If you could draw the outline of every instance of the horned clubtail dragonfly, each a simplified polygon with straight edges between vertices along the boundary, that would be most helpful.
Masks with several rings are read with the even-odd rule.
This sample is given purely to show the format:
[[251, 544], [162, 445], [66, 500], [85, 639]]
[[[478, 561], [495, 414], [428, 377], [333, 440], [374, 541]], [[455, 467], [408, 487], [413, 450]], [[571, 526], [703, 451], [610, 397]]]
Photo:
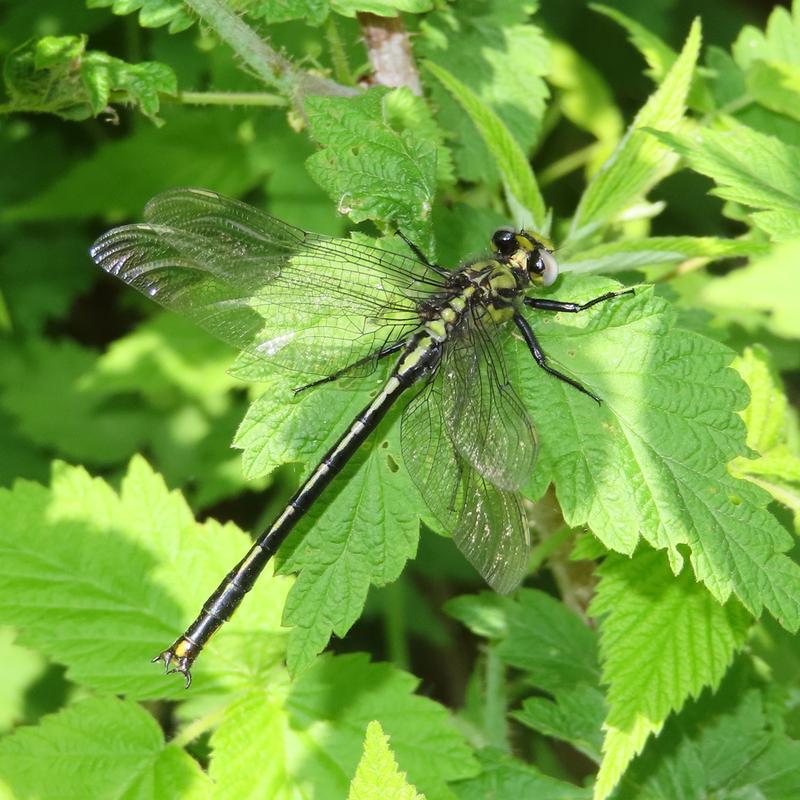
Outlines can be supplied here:
[[210, 595], [197, 618], [171, 646], [156, 656], [168, 672], [180, 672], [190, 686], [192, 664], [213, 634], [233, 613], [289, 533], [400, 397], [412, 394], [400, 420], [402, 460], [430, 511], [482, 576], [498, 592], [512, 591], [525, 575], [530, 543], [519, 490], [534, 470], [538, 441], [527, 409], [508, 380], [502, 344], [512, 322], [540, 368], [598, 402], [591, 390], [549, 364], [525, 315], [526, 310], [576, 313], [633, 290], [610, 292], [580, 304], [527, 295], [530, 291], [554, 284], [559, 268], [549, 243], [526, 230], [498, 229], [492, 237], [492, 255], [449, 270], [428, 261], [419, 248], [404, 238], [412, 253], [401, 255], [351, 240], [308, 233], [242, 203], [205, 190], [181, 189], [162, 193], [147, 204], [144, 223], [115, 228], [100, 237], [90, 250], [96, 264], [166, 307], [181, 313], [234, 347], [314, 379], [295, 391], [374, 371], [380, 359], [396, 359], [381, 390], [358, 414], [293, 495], [281, 513]]

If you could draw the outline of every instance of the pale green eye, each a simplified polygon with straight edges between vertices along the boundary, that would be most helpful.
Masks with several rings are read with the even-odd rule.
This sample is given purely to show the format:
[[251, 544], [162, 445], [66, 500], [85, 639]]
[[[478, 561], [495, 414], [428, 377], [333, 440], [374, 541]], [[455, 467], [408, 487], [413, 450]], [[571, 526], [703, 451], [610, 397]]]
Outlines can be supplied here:
[[558, 263], [553, 254], [545, 250], [542, 250], [540, 255], [543, 263], [544, 263], [544, 270], [542, 274], [542, 284], [545, 286], [549, 286], [553, 284], [557, 278], [559, 273]]

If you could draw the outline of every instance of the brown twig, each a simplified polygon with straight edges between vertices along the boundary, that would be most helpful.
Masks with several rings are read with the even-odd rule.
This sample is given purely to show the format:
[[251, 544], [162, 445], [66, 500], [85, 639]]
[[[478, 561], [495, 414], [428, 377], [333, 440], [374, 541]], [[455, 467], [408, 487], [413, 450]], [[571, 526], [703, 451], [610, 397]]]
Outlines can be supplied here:
[[379, 16], [371, 13], [360, 12], [358, 18], [372, 69], [371, 83], [392, 87], [406, 86], [416, 95], [422, 95], [422, 88], [419, 73], [412, 54], [409, 35], [400, 17], [391, 18]]

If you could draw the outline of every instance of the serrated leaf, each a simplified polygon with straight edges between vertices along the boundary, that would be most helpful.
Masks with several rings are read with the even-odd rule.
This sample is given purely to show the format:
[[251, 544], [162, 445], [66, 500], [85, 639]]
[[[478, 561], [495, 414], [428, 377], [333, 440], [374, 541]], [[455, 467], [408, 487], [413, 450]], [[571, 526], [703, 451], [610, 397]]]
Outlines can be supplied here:
[[476, 635], [491, 639], [504, 639], [508, 634], [508, 618], [511, 611], [511, 601], [508, 597], [491, 592], [485, 591], [475, 595], [465, 595], [448, 600], [444, 607], [446, 612], [466, 626]]
[[425, 251], [431, 250], [431, 211], [435, 187], [436, 165], [436, 145], [428, 139], [420, 137], [411, 129], [395, 130], [387, 113], [390, 93], [383, 89], [374, 89], [361, 96], [352, 98], [308, 97], [305, 107], [312, 134], [323, 148], [306, 161], [312, 177], [327, 191], [338, 206], [340, 213], [348, 214], [355, 223], [370, 219], [399, 228]]
[[243, 0], [236, 4], [246, 10], [248, 17], [256, 19], [262, 19], [269, 24], [275, 24], [295, 20], [301, 20], [310, 25], [320, 25], [327, 17], [330, 10], [330, 4], [324, 0]]
[[751, 395], [750, 405], [741, 413], [748, 429], [748, 446], [758, 453], [760, 457], [754, 459], [741, 456], [731, 463], [731, 472], [738, 477], [746, 478], [770, 493], [774, 499], [788, 507], [794, 513], [796, 521], [800, 519], [800, 453], [789, 443], [790, 418], [787, 399], [765, 348], [757, 346], [747, 349], [734, 365], [748, 385]]
[[195, 760], [179, 748], [167, 745], [158, 724], [149, 713], [135, 703], [110, 697], [99, 697], [82, 701], [42, 720], [38, 725], [20, 728], [12, 735], [0, 741], [0, 773], [18, 797], [58, 797], [64, 800], [141, 800], [180, 796], [189, 800], [210, 799], [212, 785]]
[[521, 223], [530, 224], [535, 229], [547, 234], [549, 230], [549, 222], [543, 199], [525, 154], [499, 116], [474, 93], [471, 89], [442, 67], [432, 61], [425, 64], [426, 69], [434, 75], [459, 103], [477, 128], [498, 169], [501, 173], [511, 208], [527, 219], [520, 219]]
[[595, 635], [579, 617], [554, 598], [540, 591], [524, 589], [518, 592], [508, 617], [508, 633], [497, 649], [498, 655], [507, 663], [527, 672], [531, 681], [537, 686], [551, 692], [570, 688], [581, 683], [596, 685], [599, 678], [599, 668]]
[[547, 81], [559, 89], [558, 102], [560, 109], [572, 123], [596, 137], [597, 145], [588, 162], [587, 173], [593, 175], [610, 155], [622, 136], [624, 129], [624, 119], [616, 105], [610, 88], [601, 72], [574, 48], [564, 42], [550, 40], [551, 66]]
[[[390, 738], [397, 762], [413, 784], [430, 800], [444, 800], [453, 796], [444, 783], [473, 776], [477, 770], [475, 759], [443, 707], [426, 698], [412, 694], [418, 682], [416, 678], [387, 664], [370, 664], [365, 656], [360, 654], [332, 657], [325, 654], [293, 682], [287, 703], [293, 729], [303, 733], [306, 743], [304, 763], [298, 764], [298, 782], [306, 774], [328, 772], [332, 787], [337, 785], [346, 789], [360, 755], [363, 733], [368, 723], [376, 719]], [[319, 750], [319, 763], [309, 763], [308, 754]], [[325, 797], [336, 796], [329, 790]]]
[[355, 17], [357, 13], [365, 12], [385, 17], [395, 17], [402, 13], [420, 14], [429, 11], [433, 6], [432, 0], [332, 0], [331, 7], [335, 12], [344, 16]]
[[[528, 153], [540, 138], [548, 88], [544, 80], [549, 68], [549, 41], [540, 28], [529, 22], [534, 5], [522, 3], [461, 3], [456, 12], [453, 6], [441, 5], [424, 19], [414, 46], [418, 57], [435, 63], [465, 84], [500, 118], [524, 152]], [[480, 134], [457, 101], [438, 81], [427, 81], [438, 121], [443, 130], [458, 132], [453, 141], [457, 172], [461, 178], [471, 183], [496, 184], [501, 177]]]
[[597, 763], [601, 761], [602, 733], [602, 725], [606, 710], [603, 694], [598, 688], [584, 684], [579, 684], [573, 687], [555, 691], [553, 700], [537, 697], [529, 697], [524, 700], [521, 709], [511, 715], [523, 724], [547, 736], [553, 737], [567, 742]]
[[800, 10], [795, 2], [791, 11], [779, 6], [772, 9], [764, 32], [753, 26], [745, 25], [740, 32], [732, 48], [732, 52], [737, 64], [743, 69], [748, 69], [756, 60], [767, 61], [772, 60], [800, 66]]
[[[183, 690], [181, 682], [166, 680], [149, 661], [182, 631], [220, 580], [222, 565], [232, 565], [242, 557], [250, 542], [234, 525], [196, 524], [180, 494], [168, 492], [162, 481], [139, 456], [132, 461], [119, 494], [81, 469], [56, 464], [51, 488], [19, 481], [12, 491], [0, 490], [0, 507], [4, 524], [0, 533], [0, 610], [3, 618], [23, 631], [21, 641], [67, 666], [70, 678], [83, 685], [123, 693], [132, 698], [174, 697]], [[259, 683], [282, 656], [285, 642], [278, 619], [288, 588], [288, 580], [263, 576], [234, 619], [212, 640], [195, 669], [195, 691], [204, 692], [223, 685]], [[48, 615], [40, 614], [43, 603], [47, 605]]]
[[651, 133], [685, 158], [692, 169], [713, 179], [717, 185], [713, 194], [749, 207], [796, 213], [800, 212], [800, 149], [729, 119], [723, 129], [695, 128], [690, 133], [680, 132], [655, 131]]
[[[19, 230], [7, 239], [3, 237], [0, 249], [0, 283], [3, 287], [0, 299], [0, 329], [4, 328], [2, 320], [4, 300], [7, 307], [8, 330], [30, 334], [40, 330], [46, 321], [65, 315], [75, 297], [88, 288], [93, 276], [86, 263], [86, 241], [84, 235], [50, 226], [46, 238], [34, 234], [25, 235]], [[54, 268], [52, 255], [58, 252], [58, 268]]]
[[168, 25], [169, 33], [176, 33], [190, 27], [194, 20], [181, 0], [85, 0], [88, 8], [110, 8], [113, 14], [125, 15], [139, 11], [138, 24], [145, 28], [153, 28]]
[[0, 733], [5, 733], [10, 730], [18, 723], [25, 720], [26, 695], [41, 677], [46, 668], [46, 661], [41, 655], [19, 645], [16, 641], [16, 632], [11, 627], [0, 627]]
[[[770, 253], [744, 267], [712, 280], [703, 287], [698, 300], [710, 306], [735, 309], [751, 309], [766, 313], [766, 326], [779, 336], [800, 338], [800, 318], [797, 311], [800, 306], [800, 284], [797, 280], [797, 266], [800, 255], [800, 238], [775, 246]], [[800, 212], [800, 184], [798, 184], [798, 209]]]
[[177, 186], [199, 185], [230, 195], [237, 195], [258, 184], [263, 176], [264, 168], [253, 164], [253, 146], [237, 134], [236, 113], [230, 111], [169, 109], [164, 115], [169, 124], [160, 129], [144, 126], [129, 137], [108, 142], [86, 159], [76, 159], [46, 188], [23, 201], [0, 210], [2, 221], [26, 221], [112, 217], [116, 219], [138, 216], [144, 203], [156, 192]]
[[773, 111], [800, 120], [800, 65], [754, 61], [746, 73], [746, 81], [747, 89], [756, 101]]
[[[68, 457], [94, 464], [109, 464], [125, 459], [145, 441], [153, 417], [141, 408], [106, 405], [105, 399], [96, 392], [84, 389], [83, 382], [96, 364], [96, 354], [69, 340], [58, 342], [42, 338], [31, 338], [26, 346], [12, 348], [11, 342], [0, 343], [0, 407], [17, 422], [18, 431], [40, 446], [51, 448]], [[58, 396], [58, 413], [54, 413], [54, 398]]]
[[425, 800], [424, 796], [417, 793], [415, 788], [408, 783], [405, 775], [400, 772], [387, 738], [378, 722], [373, 720], [367, 727], [363, 755], [350, 786], [348, 800], [372, 800], [378, 796], [387, 800]]
[[589, 800], [590, 796], [589, 790], [557, 779], [545, 774], [535, 767], [491, 748], [485, 748], [480, 754], [482, 768], [480, 775], [470, 780], [459, 783], [455, 787], [459, 800], [475, 800], [527, 798], [538, 800]]
[[695, 20], [680, 55], [660, 85], [638, 113], [615, 151], [589, 184], [581, 199], [571, 224], [569, 239], [580, 239], [644, 197], [649, 190], [672, 170], [676, 162], [660, 143], [654, 141], [643, 129], [649, 127], [672, 130], [683, 117], [692, 77], [699, 51], [701, 37], [699, 20]]
[[[566, 521], [572, 528], [587, 525], [608, 549], [631, 554], [641, 536], [654, 547], [667, 550], [674, 573], [682, 570], [686, 545], [693, 571], [719, 602], [726, 602], [733, 592], [754, 616], [766, 608], [791, 631], [800, 625], [800, 568], [783, 554], [793, 544], [790, 536], [765, 508], [768, 497], [744, 481], [732, 479], [725, 465], [745, 450], [743, 424], [735, 412], [747, 403], [743, 385], [729, 366], [734, 354], [719, 344], [692, 332], [675, 329], [673, 313], [646, 289], [638, 289], [635, 297], [622, 297], [604, 304], [596, 314], [555, 316], [537, 314], [533, 320], [541, 346], [553, 362], [604, 399], [601, 407], [537, 369], [528, 352], [512, 339], [512, 366], [519, 370], [519, 387], [522, 398], [536, 398], [535, 415], [540, 438], [539, 464], [529, 493], [536, 498], [552, 479]], [[609, 288], [608, 282], [581, 282], [579, 291], [565, 278], [554, 296], [571, 300], [592, 297]]]
[[[236, 699], [225, 709], [222, 721], [210, 738], [211, 755], [208, 775], [215, 783], [214, 800], [289, 800], [294, 794], [287, 754], [286, 740], [288, 736], [286, 714], [283, 706], [284, 696], [273, 689], [269, 694], [261, 690], [250, 690]], [[270, 758], [262, 757], [268, 749]]]
[[634, 19], [612, 7], [596, 3], [591, 3], [590, 8], [612, 19], [626, 31], [631, 42], [639, 51], [647, 63], [649, 68], [646, 74], [655, 82], [660, 82], [665, 76], [679, 55], [656, 35]]
[[679, 710], [689, 698], [696, 698], [704, 687], [716, 688], [737, 651], [744, 644], [752, 619], [736, 601], [720, 606], [707, 590], [686, 570], [676, 578], [671, 572], [662, 553], [646, 549], [627, 559], [611, 555], [600, 567], [601, 580], [590, 610], [593, 616], [600, 617], [600, 643], [603, 662], [603, 679], [609, 686], [606, 698], [608, 709], [603, 757], [595, 789], [595, 800], [604, 800], [618, 782], [631, 759], [642, 750], [648, 736], [659, 731], [669, 714]]
[[685, 237], [652, 237], [641, 239], [622, 239], [612, 242], [603, 243], [586, 248], [573, 248], [566, 246], [559, 250], [559, 267], [565, 271], [610, 273], [658, 266], [675, 265], [692, 258], [715, 260], [740, 256], [765, 254], [769, 249], [768, 245], [754, 241], [721, 239], [712, 237]]
[[643, 755], [633, 764], [615, 797], [621, 800], [673, 800], [677, 797], [694, 798], [716, 797], [725, 798], [759, 798], [765, 800], [789, 800], [800, 792], [800, 742], [791, 739], [772, 724], [767, 714], [767, 700], [754, 685], [735, 674], [725, 680], [721, 689], [713, 697], [707, 692], [675, 719], [670, 720], [660, 737], [651, 740]]
[[174, 94], [178, 91], [176, 76], [169, 66], [156, 62], [129, 64], [100, 51], [86, 51], [87, 36], [48, 36], [25, 44], [10, 53], [6, 58], [3, 74], [7, 92], [10, 98], [10, 111], [52, 113], [69, 120], [83, 120], [101, 114], [112, 102], [138, 106], [144, 115], [156, 122], [160, 104], [159, 93]]

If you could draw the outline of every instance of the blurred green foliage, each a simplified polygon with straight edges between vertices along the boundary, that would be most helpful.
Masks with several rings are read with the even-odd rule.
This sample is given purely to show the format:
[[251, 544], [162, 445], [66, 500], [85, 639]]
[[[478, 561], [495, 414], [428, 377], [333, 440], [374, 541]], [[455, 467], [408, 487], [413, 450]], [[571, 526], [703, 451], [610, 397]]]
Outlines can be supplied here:
[[[512, 0], [291, 0], [103, 0], [0, 2], [0, 594], [0, 798], [367, 798], [543, 798], [647, 800], [681, 797], [800, 798], [800, 715], [797, 710], [800, 612], [800, 441], [796, 405], [800, 364], [800, 9], [726, 0], [542, 4]], [[535, 543], [526, 585], [508, 598], [487, 592], [457, 551], [426, 512], [403, 468], [394, 413], [288, 541], [276, 576], [267, 575], [202, 657], [189, 695], [147, 661], [180, 631], [248, 542], [279, 511], [292, 488], [378, 385], [373, 380], [292, 397], [295, 378], [239, 357], [194, 326], [154, 307], [92, 266], [87, 247], [108, 226], [137, 219], [150, 196], [175, 186], [198, 186], [236, 196], [308, 230], [363, 238], [405, 232], [437, 261], [450, 266], [483, 251], [498, 224], [534, 225], [553, 240], [564, 274], [551, 296], [581, 301], [621, 283], [641, 286], [629, 303], [571, 319], [537, 317], [537, 331], [552, 359], [601, 389], [603, 409], [563, 391], [509, 344], [510, 373], [539, 427], [540, 462], [526, 490]], [[372, 25], [408, 36], [401, 89], [382, 86], [363, 35]]]

